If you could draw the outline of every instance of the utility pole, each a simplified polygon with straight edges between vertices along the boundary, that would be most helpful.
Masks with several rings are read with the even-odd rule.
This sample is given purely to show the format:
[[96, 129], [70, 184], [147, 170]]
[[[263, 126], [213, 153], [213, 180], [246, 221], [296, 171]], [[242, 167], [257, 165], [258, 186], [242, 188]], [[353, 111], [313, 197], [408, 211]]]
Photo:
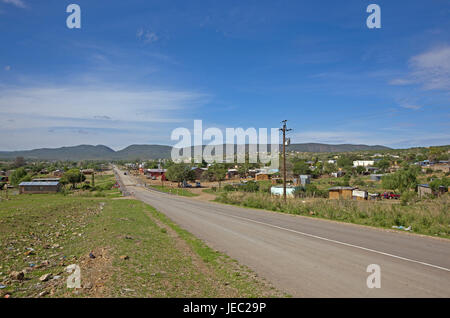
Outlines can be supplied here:
[[286, 189], [286, 132], [293, 130], [291, 129], [287, 129], [287, 125], [286, 124], [287, 120], [282, 120], [283, 126], [280, 130], [283, 134], [283, 196], [285, 204], [287, 200]]

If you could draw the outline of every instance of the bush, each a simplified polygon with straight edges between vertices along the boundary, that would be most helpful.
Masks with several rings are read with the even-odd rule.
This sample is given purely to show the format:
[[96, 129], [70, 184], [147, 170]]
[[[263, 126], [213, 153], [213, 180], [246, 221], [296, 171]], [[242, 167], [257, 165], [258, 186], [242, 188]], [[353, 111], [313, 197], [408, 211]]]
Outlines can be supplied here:
[[232, 185], [228, 184], [226, 184], [223, 188], [223, 190], [227, 192], [234, 191], [236, 190]]
[[270, 193], [270, 188], [271, 190], [272, 185], [271, 181], [261, 181], [257, 184], [259, 184], [259, 192], [268, 193]]
[[362, 178], [358, 178], [360, 177], [356, 178], [354, 182], [353, 183], [354, 185], [361, 186], [365, 186], [366, 184]]
[[82, 190], [90, 190], [91, 188], [90, 184], [84, 183], [81, 187]]
[[401, 195], [401, 204], [405, 206], [416, 201], [417, 197], [417, 195], [415, 191], [404, 191]]
[[239, 190], [246, 192], [258, 192], [259, 188], [259, 184], [253, 181], [250, 181], [246, 183], [239, 186]]

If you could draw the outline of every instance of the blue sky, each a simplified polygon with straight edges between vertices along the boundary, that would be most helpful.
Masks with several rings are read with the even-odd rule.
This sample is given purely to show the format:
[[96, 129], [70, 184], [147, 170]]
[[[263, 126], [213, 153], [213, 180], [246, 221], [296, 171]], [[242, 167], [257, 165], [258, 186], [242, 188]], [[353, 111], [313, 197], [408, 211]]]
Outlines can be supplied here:
[[[102, 144], [118, 149], [131, 144], [175, 144], [170, 139], [171, 131], [178, 126], [193, 129], [193, 119], [202, 119], [204, 128], [249, 127], [278, 127], [282, 119], [288, 119], [293, 142], [354, 143], [381, 144], [397, 148], [404, 147], [450, 144], [450, 2], [446, 0], [412, 1], [243, 1], [160, 1], [138, 0], [123, 1], [89, 0], [0, 0], [0, 135], [0, 151], [85, 144]], [[71, 2], [81, 6], [81, 29], [68, 29], [66, 8]], [[381, 29], [368, 29], [366, 8], [371, 2], [381, 6]]]

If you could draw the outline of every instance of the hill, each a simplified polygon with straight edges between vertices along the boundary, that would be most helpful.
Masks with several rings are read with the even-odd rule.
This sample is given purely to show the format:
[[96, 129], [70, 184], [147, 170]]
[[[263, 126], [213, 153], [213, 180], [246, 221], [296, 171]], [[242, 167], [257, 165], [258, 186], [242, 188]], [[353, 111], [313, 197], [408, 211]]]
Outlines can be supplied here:
[[[121, 150], [117, 151], [103, 145], [79, 145], [79, 146], [52, 148], [43, 148], [31, 150], [4, 152], [0, 152], [0, 159], [13, 159], [17, 157], [24, 157], [25, 159], [46, 160], [123, 160], [146, 159], [163, 159], [170, 158], [172, 146], [162, 145], [131, 145]], [[350, 144], [334, 145], [314, 143], [305, 143], [303, 144], [292, 144], [286, 148], [288, 151], [309, 152], [348, 152], [352, 151], [383, 150], [389, 150], [390, 148], [384, 146], [354, 145]]]
[[368, 145], [364, 145], [360, 144], [361, 145], [349, 144], [337, 144], [335, 145], [331, 144], [309, 143], [305, 143], [301, 144], [292, 144], [287, 147], [288, 151], [309, 152], [345, 152], [360, 151], [381, 150], [379, 151], [386, 150], [390, 150], [391, 148], [385, 146], [377, 145], [372, 146]]

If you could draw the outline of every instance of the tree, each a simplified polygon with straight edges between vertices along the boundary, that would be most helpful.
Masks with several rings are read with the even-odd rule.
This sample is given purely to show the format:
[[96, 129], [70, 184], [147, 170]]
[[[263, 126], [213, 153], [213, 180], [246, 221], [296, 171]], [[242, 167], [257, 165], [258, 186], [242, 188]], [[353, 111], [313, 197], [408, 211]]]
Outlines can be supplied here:
[[443, 187], [448, 188], [450, 185], [450, 178], [444, 177], [441, 179], [434, 179], [429, 185], [434, 192], [438, 191], [440, 186], [445, 186]]
[[353, 162], [355, 158], [348, 156], [344, 155], [339, 158], [338, 158], [337, 162], [337, 166], [343, 168], [347, 168], [352, 167], [353, 163]]
[[64, 175], [65, 179], [66, 177], [67, 182], [72, 184], [73, 188], [76, 188], [76, 184], [84, 181], [85, 180], [85, 176], [77, 169], [69, 169]]
[[377, 167], [383, 171], [384, 171], [390, 167], [390, 161], [386, 159], [383, 159], [379, 161], [374, 165]]
[[305, 161], [301, 160], [294, 162], [293, 170], [293, 174], [296, 175], [306, 175], [311, 173], [309, 166]]
[[388, 189], [399, 190], [397, 191], [403, 192], [407, 190], [415, 188], [417, 185], [417, 173], [418, 175], [417, 169], [411, 167], [409, 168], [400, 170], [392, 174], [384, 176], [382, 179], [382, 184], [383, 188]]
[[356, 166], [356, 170], [357, 174], [361, 174], [365, 172], [366, 170], [366, 168], [362, 166], [358, 166], [357, 168]]
[[24, 181], [23, 180], [27, 175], [27, 174], [26, 170], [22, 167], [17, 169], [11, 174], [10, 179], [11, 184], [17, 186], [20, 182]]
[[159, 166], [157, 161], [151, 160], [153, 161], [149, 161], [145, 162], [144, 167], [146, 169], [155, 169], [159, 167], [157, 166]]
[[239, 165], [238, 168], [238, 173], [241, 178], [242, 178], [246, 177], [249, 169], [248, 164], [244, 163], [246, 164]]
[[324, 165], [324, 167], [323, 172], [327, 174], [331, 174], [330, 173], [338, 171], [337, 166], [334, 164], [326, 162]]
[[23, 166], [25, 165], [25, 161], [23, 157], [16, 157], [14, 161], [14, 167], [18, 168]]
[[178, 184], [180, 187], [180, 183], [186, 181], [195, 181], [195, 174], [193, 170], [191, 170], [190, 166], [186, 164], [182, 163], [175, 163], [168, 168], [167, 169], [166, 176], [168, 180], [179, 183]]
[[227, 171], [225, 165], [221, 164], [215, 164], [211, 166], [210, 166], [209, 170], [211, 170], [213, 176], [215, 181], [217, 181], [219, 184], [219, 189], [221, 185], [221, 181], [225, 180], [225, 178]]

